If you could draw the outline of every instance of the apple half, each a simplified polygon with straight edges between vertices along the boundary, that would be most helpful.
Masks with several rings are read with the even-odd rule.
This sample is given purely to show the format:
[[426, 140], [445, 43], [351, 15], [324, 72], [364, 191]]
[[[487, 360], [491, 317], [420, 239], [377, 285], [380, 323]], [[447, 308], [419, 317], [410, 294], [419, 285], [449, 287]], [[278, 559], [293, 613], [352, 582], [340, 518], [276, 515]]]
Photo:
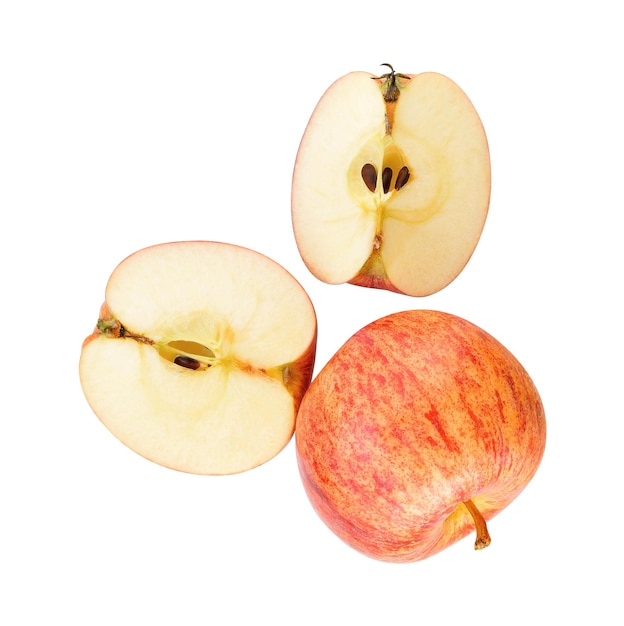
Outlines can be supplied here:
[[314, 379], [301, 404], [296, 424], [296, 450], [302, 481], [310, 501], [322, 520], [347, 544], [371, 558], [392, 562], [410, 562], [428, 558], [469, 534], [476, 533], [475, 548], [480, 550], [491, 543], [487, 523], [521, 493], [537, 471], [545, 449], [546, 425], [543, 405], [534, 383], [520, 363], [500, 342], [472, 323], [451, 314], [434, 311], [404, 311], [381, 318], [358, 331], [337, 352]]
[[253, 250], [225, 243], [196, 241], [154, 245], [130, 255], [114, 270], [108, 282], [105, 300], [94, 332], [84, 341], [79, 366], [82, 389], [93, 411], [117, 438], [137, 453], [161, 465], [181, 471], [200, 474], [231, 474], [251, 469], [273, 458], [292, 438], [298, 406], [312, 378], [316, 345], [317, 325], [314, 307], [301, 285], [280, 264]]
[[445, 287], [461, 272], [477, 246], [489, 208], [491, 177], [489, 150], [483, 125], [469, 98], [452, 80], [438, 73], [428, 72], [415, 75], [400, 74], [392, 71], [379, 77], [365, 72], [352, 72], [342, 77], [328, 89], [316, 107], [307, 126], [298, 151], [292, 181], [292, 218], [295, 237], [303, 261], [317, 278], [329, 284], [349, 283], [385, 289], [414, 296], [427, 296]]

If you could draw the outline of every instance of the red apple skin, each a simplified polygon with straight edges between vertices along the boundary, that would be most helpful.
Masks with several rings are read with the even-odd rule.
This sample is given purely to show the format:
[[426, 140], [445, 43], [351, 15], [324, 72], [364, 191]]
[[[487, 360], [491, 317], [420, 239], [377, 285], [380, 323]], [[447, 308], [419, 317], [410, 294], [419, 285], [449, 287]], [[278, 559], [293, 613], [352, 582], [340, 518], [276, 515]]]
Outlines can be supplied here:
[[546, 436], [545, 413], [537, 390], [524, 368], [502, 344], [474, 324], [450, 314], [433, 311], [405, 311], [379, 319], [356, 333], [331, 359], [310, 386], [299, 409], [296, 430], [296, 446], [299, 469], [307, 495], [319, 516], [340, 539], [369, 557], [390, 562], [411, 562], [427, 558], [476, 530], [473, 519], [462, 502], [471, 499], [487, 521], [513, 501], [536, 473], [544, 452]]

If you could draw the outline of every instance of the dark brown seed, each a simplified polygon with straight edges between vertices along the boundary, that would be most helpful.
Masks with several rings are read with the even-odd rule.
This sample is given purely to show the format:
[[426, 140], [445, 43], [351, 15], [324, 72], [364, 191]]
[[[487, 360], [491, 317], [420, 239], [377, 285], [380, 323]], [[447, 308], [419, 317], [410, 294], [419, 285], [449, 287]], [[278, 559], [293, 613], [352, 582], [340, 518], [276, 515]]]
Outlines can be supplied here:
[[390, 186], [392, 178], [393, 173], [391, 168], [385, 167], [382, 173], [382, 179], [383, 189], [384, 193], [388, 193]]
[[182, 355], [178, 355], [174, 360], [174, 363], [178, 365], [189, 369], [196, 370], [200, 368], [200, 362], [194, 358]]
[[377, 172], [375, 168], [372, 164], [368, 163], [362, 167], [361, 174], [363, 180], [369, 191], [374, 192], [376, 188], [377, 182]]
[[395, 184], [395, 190], [399, 190], [408, 182], [410, 175], [409, 169], [405, 165], [399, 170]]

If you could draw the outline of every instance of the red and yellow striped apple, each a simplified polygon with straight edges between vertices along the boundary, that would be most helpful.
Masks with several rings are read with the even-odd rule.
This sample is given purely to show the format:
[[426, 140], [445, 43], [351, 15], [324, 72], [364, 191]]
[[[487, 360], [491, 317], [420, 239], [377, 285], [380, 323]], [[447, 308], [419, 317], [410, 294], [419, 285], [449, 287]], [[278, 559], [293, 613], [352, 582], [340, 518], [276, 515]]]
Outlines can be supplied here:
[[490, 191], [490, 160], [487, 139], [480, 119], [468, 96], [451, 80], [440, 73], [400, 74], [392, 71], [379, 77], [365, 72], [352, 72], [337, 80], [325, 93], [312, 114], [298, 150], [292, 181], [292, 221], [297, 244], [304, 263], [317, 278], [331, 284], [345, 283], [380, 288], [420, 297], [439, 291], [456, 278], [470, 258], [480, 238], [489, 207]]
[[360, 330], [341, 347], [313, 381], [304, 398], [297, 417], [296, 448], [301, 477], [309, 499], [322, 520], [346, 543], [374, 559], [396, 562], [411, 562], [429, 557], [476, 530], [476, 549], [490, 544], [487, 522], [515, 499], [533, 477], [543, 456], [546, 436], [545, 415], [538, 391], [524, 368], [504, 346], [482, 329], [459, 317], [437, 311], [406, 311], [383, 317]]
[[134, 451], [166, 467], [197, 474], [230, 474], [250, 469], [273, 458], [292, 438], [298, 406], [312, 378], [316, 344], [316, 317], [311, 301], [302, 287], [283, 267], [260, 253], [238, 246], [217, 242], [193, 241], [162, 244], [139, 250], [119, 264], [108, 281], [105, 300], [95, 331], [84, 341], [80, 361], [80, 378], [85, 396], [94, 412], [114, 435]]

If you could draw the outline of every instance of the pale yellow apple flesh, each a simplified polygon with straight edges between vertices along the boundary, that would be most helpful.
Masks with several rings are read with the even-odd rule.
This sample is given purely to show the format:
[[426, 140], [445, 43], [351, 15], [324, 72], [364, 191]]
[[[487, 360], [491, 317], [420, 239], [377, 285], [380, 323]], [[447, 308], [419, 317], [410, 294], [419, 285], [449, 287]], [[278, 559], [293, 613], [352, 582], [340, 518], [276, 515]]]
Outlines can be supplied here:
[[94, 412], [116, 437], [136, 452], [157, 463], [178, 470], [201, 474], [232, 474], [250, 469], [273, 458], [292, 438], [297, 409], [312, 376], [316, 342], [316, 318], [312, 304], [300, 284], [278, 264], [257, 252], [229, 244], [199, 241], [164, 244], [147, 248], [130, 256], [115, 269], [107, 285], [106, 298], [95, 332], [85, 340], [80, 361], [80, 378], [85, 395]]
[[546, 424], [543, 406], [535, 385], [524, 368], [503, 345], [480, 328], [456, 316], [436, 311], [406, 311], [383, 317], [355, 333], [326, 364], [307, 390], [297, 417], [296, 444], [298, 463], [306, 493], [319, 516], [343, 541], [369, 557], [392, 562], [410, 562], [427, 558], [471, 533], [476, 533], [475, 549], [483, 549], [491, 543], [487, 523], [519, 495], [537, 471], [545, 449]]
[[408, 76], [393, 73], [379, 78], [364, 72], [353, 72], [336, 81], [320, 100], [308, 124], [297, 155], [292, 184], [292, 219], [297, 245], [307, 267], [320, 280], [332, 284], [349, 282], [364, 286], [382, 288], [416, 296], [430, 295], [446, 286], [461, 272], [477, 245], [488, 213], [490, 193], [490, 164], [488, 144], [480, 118], [466, 94], [449, 78], [432, 72]]

